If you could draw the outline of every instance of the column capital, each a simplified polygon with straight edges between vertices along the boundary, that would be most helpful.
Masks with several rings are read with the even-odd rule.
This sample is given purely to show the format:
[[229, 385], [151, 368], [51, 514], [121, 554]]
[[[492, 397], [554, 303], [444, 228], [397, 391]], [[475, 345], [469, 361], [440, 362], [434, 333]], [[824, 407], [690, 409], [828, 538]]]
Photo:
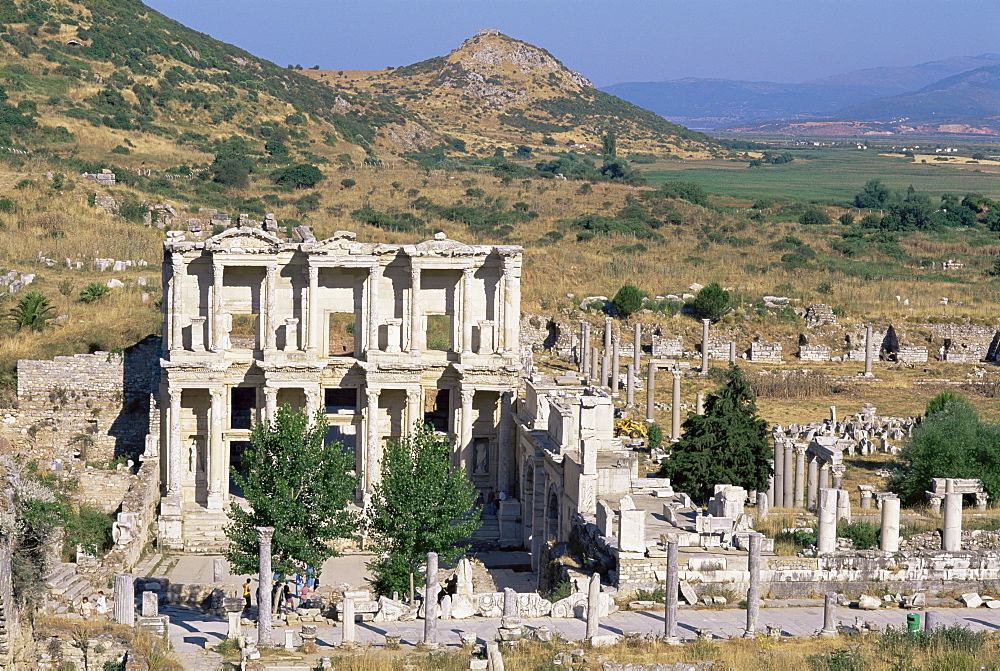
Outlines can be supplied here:
[[310, 280], [318, 279], [318, 275], [319, 267], [309, 264], [306, 269], [306, 273]]
[[371, 404], [377, 401], [379, 397], [381, 390], [380, 388], [372, 388], [370, 387], [365, 389], [366, 398], [368, 399], [368, 403]]
[[372, 277], [377, 276], [380, 268], [380, 263], [376, 262], [369, 267], [369, 275]]
[[216, 274], [221, 274], [224, 272], [225, 264], [221, 261], [213, 260], [213, 272]]
[[415, 277], [419, 279], [422, 270], [421, 266], [416, 264], [411, 261], [410, 272], [411, 278]]
[[476, 269], [475, 267], [471, 267], [462, 268], [463, 278], [471, 278]]
[[216, 398], [220, 398], [224, 397], [224, 389], [215, 387], [209, 389], [210, 397], [211, 395], [213, 402]]
[[460, 391], [461, 397], [462, 405], [471, 405], [474, 397], [475, 391], [474, 389], [463, 389]]
[[[678, 369], [673, 369], [670, 371], [674, 379], [678, 380], [682, 379], [683, 371]], [[650, 362], [650, 369], [655, 371], [655, 365]]]
[[174, 268], [184, 267], [187, 263], [184, 257], [183, 252], [173, 252], [171, 259], [171, 263]]
[[277, 265], [275, 264], [270, 264], [266, 266], [266, 273], [268, 276], [272, 276], [276, 273], [277, 269]]
[[260, 546], [270, 546], [275, 529], [272, 527], [254, 527], [258, 535], [258, 542]]

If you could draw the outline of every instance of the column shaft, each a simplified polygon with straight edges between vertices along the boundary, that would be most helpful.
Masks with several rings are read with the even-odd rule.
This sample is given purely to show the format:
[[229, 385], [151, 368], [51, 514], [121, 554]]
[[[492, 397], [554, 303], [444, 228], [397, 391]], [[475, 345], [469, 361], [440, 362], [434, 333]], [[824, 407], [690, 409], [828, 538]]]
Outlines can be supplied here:
[[277, 310], [276, 283], [277, 267], [273, 265], [266, 266], [265, 282], [266, 286], [265, 291], [265, 312], [263, 321], [264, 325], [264, 349], [274, 350], [276, 346], [276, 324]]
[[365, 490], [370, 493], [373, 489], [374, 485], [380, 478], [379, 465], [380, 450], [379, 437], [379, 389], [367, 388], [366, 393], [367, 399], [366, 414], [367, 432], [364, 459], [364, 474], [363, 478]]
[[181, 405], [182, 389], [174, 385], [169, 391], [169, 428], [168, 443], [169, 447], [168, 462], [168, 496], [181, 496], [182, 466], [181, 423]]
[[209, 478], [208, 508], [218, 510], [223, 508], [227, 492], [228, 472], [225, 461], [226, 451], [223, 438], [224, 420], [224, 389], [210, 389], [211, 402], [210, 413], [211, 430], [207, 448], [208, 452]]
[[472, 336], [473, 330], [472, 307], [473, 279], [474, 268], [463, 269], [461, 323], [461, 327], [460, 331], [462, 340], [461, 351], [462, 355], [472, 355]]
[[506, 258], [503, 272], [504, 282], [504, 343], [503, 350], [507, 353], [517, 353], [519, 340], [520, 294], [519, 279], [515, 273], [515, 269], [512, 260]]
[[751, 533], [749, 537], [748, 565], [749, 577], [749, 588], [747, 594], [746, 626], [744, 637], [753, 638], [756, 634], [756, 627], [760, 606], [761, 582], [761, 549], [763, 536], [759, 533]]
[[824, 488], [819, 490], [818, 532], [817, 541], [817, 550], [820, 554], [833, 552], [836, 548], [836, 519], [839, 490]]
[[[309, 266], [308, 271], [309, 286], [308, 290], [307, 331], [307, 350], [314, 355], [318, 352], [322, 339], [320, 333], [324, 320], [319, 309], [318, 282], [319, 267]], [[324, 359], [327, 352], [323, 352]]]
[[424, 602], [425, 614], [423, 643], [428, 646], [436, 646], [437, 642], [438, 594], [439, 590], [438, 577], [438, 555], [434, 552], [427, 553], [425, 595]]
[[774, 475], [774, 496], [773, 507], [784, 507], [784, 451], [784, 445], [783, 441], [780, 437], [774, 439], [774, 459], [773, 463]]
[[655, 403], [654, 399], [655, 387], [655, 380], [656, 366], [654, 362], [650, 361], [647, 366], [646, 397], [646, 422], [654, 422], [654, 415]]
[[818, 491], [818, 480], [819, 470], [817, 457], [812, 454], [808, 454], [807, 496], [806, 508], [811, 511], [816, 511]]
[[185, 288], [186, 264], [181, 254], [174, 254], [172, 260], [171, 294], [172, 298], [172, 314], [168, 313], [170, 324], [170, 350], [183, 350], [183, 328], [185, 316], [184, 295]]
[[259, 568], [258, 579], [259, 583], [258, 596], [258, 645], [267, 646], [272, 645], [273, 638], [272, 631], [272, 583], [273, 577], [271, 557], [271, 544], [274, 531], [273, 527], [256, 527], [258, 535], [259, 561]]
[[678, 601], [679, 583], [678, 538], [671, 537], [666, 540], [667, 550], [667, 562], [665, 586], [665, 607], [664, 636], [667, 642], [677, 641]]
[[944, 516], [942, 534], [942, 551], [961, 551], [962, 515], [962, 494], [950, 492], [944, 495]]
[[900, 499], [892, 497], [882, 499], [881, 520], [880, 549], [885, 552], [898, 552], [899, 548], [900, 514]]
[[375, 263], [369, 270], [368, 290], [368, 321], [367, 344], [366, 350], [372, 352], [379, 351], [379, 293], [380, 269], [379, 264]]
[[631, 408], [634, 404], [635, 380], [635, 368], [633, 362], [626, 365], [626, 405]]
[[640, 368], [642, 327], [640, 323], [636, 323], [634, 326], [633, 363], [633, 367], [637, 372]]
[[794, 506], [794, 443], [789, 439], [784, 441], [784, 458], [783, 499], [783, 507], [789, 508]]
[[420, 307], [421, 277], [421, 269], [416, 266], [411, 266], [410, 314], [410, 335], [409, 339], [410, 347], [409, 346], [410, 354], [416, 356], [423, 348], [422, 315]]
[[612, 358], [611, 381], [611, 389], [613, 394], [618, 393], [620, 385], [620, 338], [614, 337], [612, 345]]
[[867, 325], [865, 329], [865, 376], [872, 376], [873, 345], [873, 330], [871, 325]]
[[793, 501], [793, 507], [804, 507], [805, 472], [805, 447], [795, 447], [795, 471]]
[[671, 441], [676, 441], [680, 439], [681, 431], [681, 378], [682, 372], [679, 370], [672, 370], [672, 393], [671, 416]]
[[709, 337], [710, 319], [703, 319], [702, 322], [703, 326], [702, 333], [702, 352], [701, 375], [707, 375], [709, 367]]
[[469, 467], [472, 460], [471, 456], [472, 446], [472, 421], [474, 390], [468, 389], [461, 389], [461, 398], [460, 435], [458, 462], [460, 467], [464, 472], [469, 473]]
[[510, 494], [517, 488], [513, 486], [513, 475], [515, 471], [512, 467], [512, 459], [515, 453], [515, 447], [512, 443], [513, 422], [512, 417], [512, 406], [513, 392], [505, 391], [500, 394], [500, 423], [498, 429], [498, 453], [497, 486], [499, 490]]
[[820, 635], [825, 636], [833, 636], [838, 633], [836, 619], [837, 595], [835, 592], [828, 592], [825, 594], [824, 607], [824, 621], [822, 630], [820, 631]]
[[213, 263], [213, 281], [211, 293], [212, 301], [212, 311], [209, 320], [209, 327], [210, 331], [209, 336], [210, 349], [215, 352], [222, 352], [222, 346], [220, 334], [222, 329], [220, 323], [222, 311], [222, 300], [224, 284], [224, 266], [220, 263]]

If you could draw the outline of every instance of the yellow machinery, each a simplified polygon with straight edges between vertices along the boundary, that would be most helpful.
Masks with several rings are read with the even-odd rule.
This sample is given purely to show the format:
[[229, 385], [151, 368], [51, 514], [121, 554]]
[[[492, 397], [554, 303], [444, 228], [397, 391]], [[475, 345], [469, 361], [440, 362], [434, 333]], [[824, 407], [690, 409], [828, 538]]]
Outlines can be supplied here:
[[644, 439], [648, 437], [646, 424], [644, 422], [635, 420], [625, 417], [619, 417], [615, 419], [615, 437], [626, 436], [635, 439], [642, 438]]

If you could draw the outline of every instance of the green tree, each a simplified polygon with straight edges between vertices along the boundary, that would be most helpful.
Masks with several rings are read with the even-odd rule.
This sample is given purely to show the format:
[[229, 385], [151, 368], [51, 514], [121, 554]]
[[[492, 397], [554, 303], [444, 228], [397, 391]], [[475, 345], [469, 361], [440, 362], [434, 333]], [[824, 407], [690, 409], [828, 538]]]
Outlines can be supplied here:
[[603, 155], [605, 158], [617, 156], [616, 133], [612, 130], [608, 130], [602, 137], [602, 143]]
[[323, 179], [323, 175], [319, 168], [314, 165], [308, 164], [298, 164], [277, 170], [271, 173], [271, 178], [276, 184], [288, 186], [293, 186], [296, 188], [305, 188], [313, 186]]
[[630, 284], [624, 284], [617, 292], [612, 300], [612, 304], [617, 314], [626, 319], [636, 312], [641, 309], [643, 300], [647, 294], [634, 285]]
[[879, 179], [872, 179], [865, 183], [861, 192], [855, 195], [854, 200], [854, 205], [859, 208], [880, 209], [885, 207], [888, 203], [891, 195], [889, 190]]
[[27, 328], [33, 331], [43, 331], [54, 317], [55, 307], [51, 305], [49, 299], [40, 291], [34, 290], [29, 292], [20, 299], [15, 307], [11, 309], [9, 317], [14, 322], [18, 329]]
[[889, 486], [905, 503], [917, 503], [923, 500], [932, 478], [980, 478], [991, 497], [1000, 496], [1000, 426], [982, 422], [973, 406], [963, 397], [941, 394], [928, 403], [928, 415], [914, 428], [912, 437], [904, 445], [899, 457], [903, 464], [890, 478]]
[[811, 207], [801, 214], [798, 220], [801, 225], [828, 225], [832, 223], [831, 218], [821, 209], [817, 207]]
[[338, 442], [324, 443], [327, 425], [322, 409], [313, 418], [284, 404], [271, 423], [257, 423], [252, 427], [249, 450], [244, 451], [242, 469], [232, 468], [232, 480], [241, 488], [250, 510], [245, 510], [233, 501], [228, 512], [230, 523], [224, 529], [232, 543], [225, 553], [237, 573], [254, 573], [258, 565], [258, 542], [255, 527], [263, 526], [275, 528], [272, 544], [273, 564], [277, 573], [289, 574], [311, 567], [318, 569], [326, 559], [337, 554], [330, 546], [330, 541], [351, 536], [358, 527], [357, 515], [345, 509], [353, 498], [358, 479], [349, 473], [354, 469], [354, 456]]
[[81, 290], [79, 297], [79, 301], [86, 303], [92, 303], [102, 298], [108, 294], [110, 290], [106, 285], [95, 282], [87, 285]]
[[659, 448], [662, 444], [663, 440], [663, 430], [658, 424], [652, 423], [648, 429], [648, 440], [647, 445], [651, 450]]
[[379, 595], [408, 591], [411, 580], [420, 585], [422, 578], [415, 573], [430, 551], [437, 552], [442, 562], [448, 564], [457, 561], [465, 551], [464, 542], [481, 524], [473, 486], [464, 472], [450, 469], [451, 447], [447, 439], [434, 434], [430, 426], [424, 425], [415, 428], [414, 432], [398, 440], [390, 441], [383, 455], [380, 480], [375, 487], [366, 523], [373, 540], [373, 550], [378, 558], [367, 565], [374, 575], [373, 586]]
[[341, 180], [341, 184], [344, 189], [349, 189], [356, 185], [356, 181], [350, 178], [346, 178]]
[[659, 477], [669, 477], [674, 488], [702, 500], [711, 495], [716, 484], [730, 484], [763, 491], [767, 486], [771, 470], [767, 459], [772, 448], [767, 423], [757, 415], [756, 398], [739, 368], [731, 364], [726, 374], [726, 383], [717, 391], [707, 396], [704, 415], [690, 414], [683, 425], [683, 433], [679, 441], [673, 445], [670, 457], [661, 464]]
[[731, 307], [731, 300], [729, 292], [723, 289], [717, 282], [713, 282], [700, 290], [691, 304], [692, 312], [697, 319], [709, 319], [714, 322], [730, 311]]

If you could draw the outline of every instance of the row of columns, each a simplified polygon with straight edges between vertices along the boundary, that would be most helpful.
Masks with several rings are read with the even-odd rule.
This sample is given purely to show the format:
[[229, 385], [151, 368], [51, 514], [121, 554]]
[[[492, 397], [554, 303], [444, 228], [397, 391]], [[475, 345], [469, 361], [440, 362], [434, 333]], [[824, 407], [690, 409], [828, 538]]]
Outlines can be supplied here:
[[[184, 297], [187, 280], [187, 262], [181, 253], [172, 256], [172, 278], [168, 290], [171, 321], [168, 333], [170, 350], [183, 350], [183, 333], [185, 309]], [[498, 292], [502, 290], [504, 311], [503, 318], [504, 351], [511, 352], [519, 338], [520, 285], [512, 260], [505, 260], [503, 268], [503, 282], [498, 285]], [[226, 264], [215, 262], [213, 266], [213, 280], [210, 297], [211, 318], [207, 320], [209, 350], [221, 352], [229, 348], [228, 331], [222, 322], [225, 318], [222, 297]], [[308, 277], [307, 309], [303, 317], [304, 350], [316, 355], [322, 340], [322, 322], [318, 297], [320, 266], [309, 265], [306, 269]], [[265, 266], [263, 321], [263, 349], [276, 350], [277, 322], [277, 263]], [[472, 302], [474, 266], [462, 269], [459, 341], [457, 350], [471, 355], [473, 338]], [[414, 264], [411, 269], [409, 352], [416, 356], [426, 347], [420, 310], [421, 268]], [[378, 349], [379, 309], [379, 283], [384, 268], [377, 263], [370, 266], [366, 301], [367, 349]], [[192, 350], [204, 351], [204, 334], [205, 317], [197, 316], [189, 319], [192, 326]], [[299, 319], [286, 319], [286, 349], [297, 350]], [[480, 328], [491, 330], [492, 322], [483, 321]], [[488, 340], [493, 341], [492, 331]]]

